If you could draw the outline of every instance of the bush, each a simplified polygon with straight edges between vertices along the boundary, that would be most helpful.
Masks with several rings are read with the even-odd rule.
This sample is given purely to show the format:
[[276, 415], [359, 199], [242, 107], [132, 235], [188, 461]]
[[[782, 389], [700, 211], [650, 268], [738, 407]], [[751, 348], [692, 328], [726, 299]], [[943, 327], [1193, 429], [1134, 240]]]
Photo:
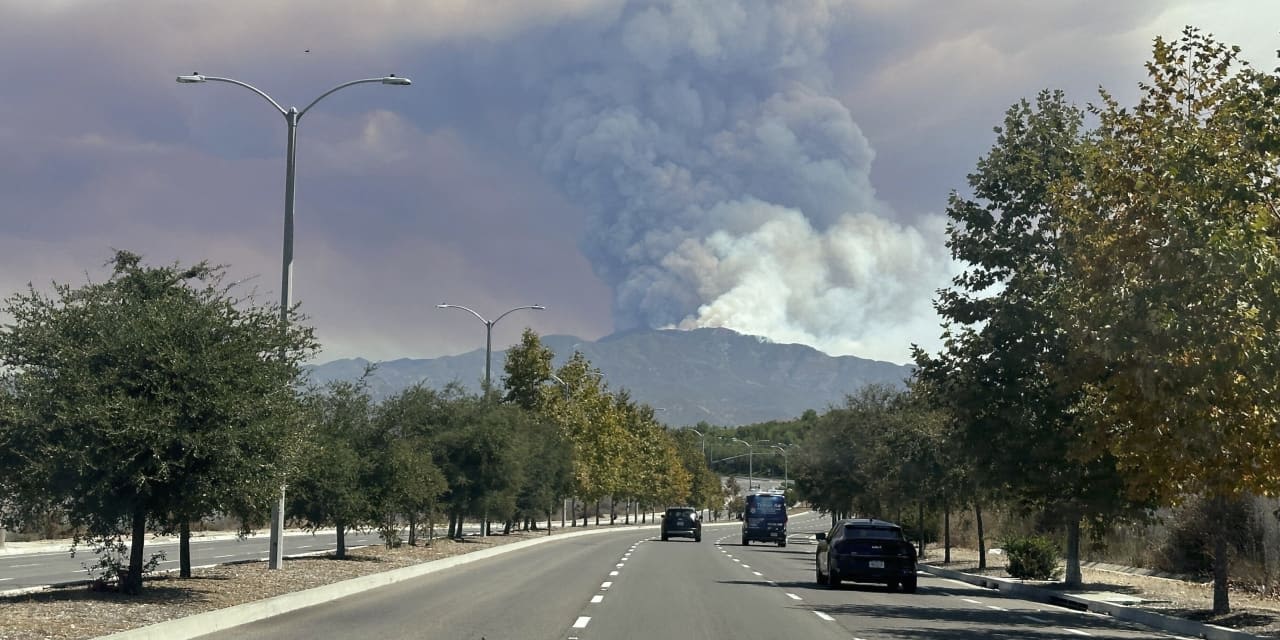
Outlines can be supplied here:
[[1013, 578], [1024, 579], [1047, 580], [1055, 578], [1059, 574], [1058, 563], [1060, 551], [1056, 543], [1041, 536], [1008, 539], [1003, 546], [1007, 559], [1007, 571]]

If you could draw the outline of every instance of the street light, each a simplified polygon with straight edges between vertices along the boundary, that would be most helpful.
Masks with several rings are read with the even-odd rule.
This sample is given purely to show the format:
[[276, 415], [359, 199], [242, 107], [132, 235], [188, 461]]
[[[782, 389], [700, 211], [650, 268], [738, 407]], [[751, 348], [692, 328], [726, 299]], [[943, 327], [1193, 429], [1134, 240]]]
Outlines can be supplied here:
[[[177, 76], [176, 81], [181, 84], [190, 84], [210, 82], [223, 82], [246, 88], [267, 100], [285, 119], [287, 126], [287, 137], [284, 236], [283, 240], [280, 313], [282, 325], [287, 325], [291, 298], [295, 197], [296, 130], [301, 117], [324, 98], [341, 89], [358, 84], [375, 83], [397, 86], [409, 86], [411, 82], [410, 78], [398, 77], [393, 74], [382, 77], [357, 80], [341, 84], [323, 93], [301, 110], [294, 107], [286, 109], [266, 93], [251, 85], [234, 79], [193, 73], [194, 74]], [[282, 487], [278, 501], [272, 506], [269, 563], [269, 569], [278, 569], [282, 567], [283, 554], [282, 539], [284, 515], [284, 488]]]
[[749, 450], [749, 480], [748, 491], [752, 491], [754, 483], [753, 476], [753, 445], [750, 443], [740, 439], [735, 438], [731, 438], [732, 441], [738, 442], [747, 446]]
[[789, 486], [789, 469], [788, 456], [784, 447], [777, 445], [769, 445], [770, 447], [778, 450], [784, 457], [784, 489]]
[[544, 305], [526, 305], [513, 308], [501, 314], [494, 321], [488, 321], [477, 312], [465, 306], [450, 304], [437, 304], [437, 308], [443, 309], [454, 308], [469, 312], [482, 322], [486, 328], [486, 345], [484, 391], [487, 398], [491, 384], [491, 367], [492, 333], [493, 326], [507, 315], [515, 311], [527, 309], [534, 310], [546, 310]]

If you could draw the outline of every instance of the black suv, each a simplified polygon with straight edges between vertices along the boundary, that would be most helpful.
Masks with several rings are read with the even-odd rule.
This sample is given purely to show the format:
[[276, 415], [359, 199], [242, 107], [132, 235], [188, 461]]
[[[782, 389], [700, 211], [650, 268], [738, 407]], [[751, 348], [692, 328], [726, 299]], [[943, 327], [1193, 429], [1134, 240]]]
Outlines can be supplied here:
[[887, 584], [890, 590], [896, 590], [900, 584], [905, 593], [914, 593], [917, 587], [916, 568], [916, 549], [905, 538], [899, 525], [878, 519], [860, 518], [840, 520], [828, 533], [817, 533], [818, 544], [815, 557], [817, 583], [838, 588], [842, 581], [881, 583]]
[[691, 537], [696, 542], [700, 542], [702, 525], [698, 517], [697, 511], [690, 507], [668, 508], [662, 518], [660, 528], [660, 536], [662, 541], [667, 541], [669, 537]]

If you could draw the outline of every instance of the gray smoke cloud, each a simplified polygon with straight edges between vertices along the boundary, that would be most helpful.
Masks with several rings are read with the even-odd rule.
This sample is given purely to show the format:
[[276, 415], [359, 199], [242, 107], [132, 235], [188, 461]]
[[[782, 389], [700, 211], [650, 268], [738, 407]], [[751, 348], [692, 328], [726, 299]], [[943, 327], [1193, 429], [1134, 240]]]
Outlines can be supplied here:
[[[596, 28], [549, 35], [525, 81], [546, 91], [542, 109], [522, 122], [523, 133], [548, 174], [592, 213], [582, 247], [600, 277], [615, 290], [614, 313], [618, 327], [725, 327], [779, 341], [808, 343], [831, 353], [869, 353], [870, 341], [901, 340], [892, 351], [904, 360], [908, 342], [937, 335], [929, 298], [952, 271], [943, 243], [943, 219], [919, 215], [904, 223], [877, 198], [869, 176], [875, 153], [844, 104], [832, 95], [830, 70], [824, 58], [842, 3], [819, 0], [663, 0], [627, 3], [597, 21]], [[554, 50], [570, 52], [549, 64]], [[908, 335], [923, 328], [932, 335]]]

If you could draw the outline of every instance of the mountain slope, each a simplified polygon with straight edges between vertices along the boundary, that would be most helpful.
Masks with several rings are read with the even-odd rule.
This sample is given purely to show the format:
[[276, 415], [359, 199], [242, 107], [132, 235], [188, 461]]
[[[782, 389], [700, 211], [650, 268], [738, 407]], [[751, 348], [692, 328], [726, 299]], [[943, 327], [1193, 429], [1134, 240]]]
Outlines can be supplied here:
[[[719, 425], [736, 425], [796, 417], [808, 409], [822, 411], [867, 384], [878, 383], [901, 387], [912, 369], [908, 366], [847, 356], [832, 357], [805, 345], [773, 343], [725, 329], [700, 329], [689, 331], [644, 329], [613, 334], [594, 342], [563, 335], [542, 336], [543, 343], [554, 351], [557, 366], [578, 350], [604, 373], [607, 384], [614, 390], [626, 388], [634, 399], [663, 410], [657, 418], [670, 425], [690, 425], [702, 421]], [[479, 349], [460, 355], [429, 359], [401, 359], [379, 363], [369, 382], [374, 395], [381, 399], [417, 382], [437, 388], [454, 381], [473, 391], [479, 391], [484, 369], [484, 350]], [[310, 367], [312, 380], [357, 379], [369, 362], [362, 359], [347, 359]], [[495, 386], [501, 385], [505, 352], [493, 352], [493, 378]]]

